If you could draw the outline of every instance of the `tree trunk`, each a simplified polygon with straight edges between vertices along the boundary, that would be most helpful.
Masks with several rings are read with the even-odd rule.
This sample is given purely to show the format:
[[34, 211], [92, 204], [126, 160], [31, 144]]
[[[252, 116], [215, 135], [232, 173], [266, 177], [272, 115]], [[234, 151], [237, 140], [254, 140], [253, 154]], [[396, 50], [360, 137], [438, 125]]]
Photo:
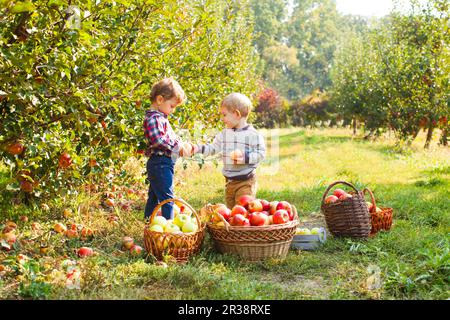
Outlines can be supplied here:
[[448, 128], [444, 128], [442, 131], [441, 135], [440, 142], [443, 146], [448, 146]]
[[429, 123], [427, 134], [426, 141], [424, 147], [426, 149], [428, 149], [430, 146], [431, 141], [433, 133], [434, 127], [434, 126], [431, 120]]
[[357, 121], [355, 117], [353, 120], [353, 134], [355, 137], [356, 133], [357, 127]]

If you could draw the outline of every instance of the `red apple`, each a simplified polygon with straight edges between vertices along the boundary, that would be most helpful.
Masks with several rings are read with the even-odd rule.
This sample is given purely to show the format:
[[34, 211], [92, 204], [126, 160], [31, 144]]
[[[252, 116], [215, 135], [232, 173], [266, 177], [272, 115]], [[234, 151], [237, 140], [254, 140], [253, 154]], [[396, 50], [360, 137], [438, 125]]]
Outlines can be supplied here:
[[289, 214], [286, 210], [282, 209], [280, 209], [275, 212], [273, 216], [273, 223], [276, 224], [281, 224], [286, 223], [290, 220], [289, 215]]
[[244, 226], [247, 219], [248, 222], [248, 219], [243, 215], [238, 213], [233, 216], [232, 217], [230, 220], [230, 224], [234, 226]]
[[61, 154], [59, 158], [59, 167], [64, 168], [66, 168], [70, 166], [72, 162], [71, 156], [66, 152], [65, 152]]
[[82, 248], [78, 249], [77, 253], [79, 257], [84, 258], [82, 257], [87, 257], [93, 255], [93, 253], [94, 253], [92, 249], [88, 247], [80, 247]]
[[260, 200], [255, 199], [250, 202], [249, 201], [248, 208], [249, 212], [259, 212], [263, 211], [263, 206]]
[[7, 146], [6, 151], [12, 155], [17, 155], [21, 154], [24, 150], [25, 149], [22, 143], [18, 142], [15, 142]]
[[122, 240], [122, 247], [128, 250], [132, 248], [135, 244], [134, 245], [134, 240], [130, 237], [124, 237]]
[[56, 231], [58, 233], [65, 233], [67, 231], [67, 227], [61, 223], [56, 223], [54, 226], [54, 231]]
[[238, 199], [238, 203], [239, 205], [244, 207], [244, 208], [248, 209], [248, 206], [251, 201], [255, 199], [255, 198], [249, 195], [243, 195]]
[[272, 201], [271, 203], [270, 201], [270, 207], [269, 212], [272, 216], [277, 210], [277, 207], [279, 202], [277, 201]]
[[335, 195], [331, 195], [325, 198], [325, 202], [326, 204], [335, 203], [337, 200], [338, 202], [338, 197], [335, 196]]
[[268, 220], [268, 215], [267, 215], [262, 212], [254, 212], [250, 218], [250, 224], [253, 226], [262, 226], [267, 224]]
[[73, 238], [77, 238], [78, 237], [78, 233], [76, 228], [74, 229], [72, 228], [67, 230], [66, 229], [65, 234], [66, 236], [71, 239]]
[[238, 205], [236, 205], [232, 208], [231, 213], [231, 217], [233, 217], [238, 214], [242, 214], [245, 218], [248, 214], [248, 213], [244, 206]]
[[217, 213], [212, 216], [212, 222], [217, 223], [223, 221], [216, 215], [218, 214], [222, 215], [225, 220], [228, 222], [231, 216], [231, 210], [224, 205], [220, 205], [215, 209], [215, 213]]
[[280, 202], [279, 202], [276, 209], [278, 210], [283, 209], [287, 211], [289, 215], [290, 220], [293, 220], [294, 216], [292, 208], [290, 204], [286, 201], [282, 201]]
[[343, 195], [347, 193], [343, 190], [338, 188], [339, 189], [335, 189], [333, 193], [333, 195], [334, 195], [338, 198]]
[[353, 196], [347, 193], [344, 193], [346, 194], [341, 194], [343, 195], [339, 196], [339, 200], [342, 201], [349, 198], [353, 198], [351, 197]]
[[136, 256], [140, 255], [142, 251], [142, 247], [138, 245], [133, 245], [130, 249], [130, 253], [135, 256]]
[[262, 199], [260, 199], [260, 201], [263, 207], [263, 210], [261, 211], [267, 211], [267, 213], [270, 209], [270, 202], [266, 200]]

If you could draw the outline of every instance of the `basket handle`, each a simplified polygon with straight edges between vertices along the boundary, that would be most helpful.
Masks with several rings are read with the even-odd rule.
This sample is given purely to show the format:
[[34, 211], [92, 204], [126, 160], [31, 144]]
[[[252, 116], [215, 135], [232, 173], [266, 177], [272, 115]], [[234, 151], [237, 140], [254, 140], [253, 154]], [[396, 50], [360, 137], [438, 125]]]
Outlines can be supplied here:
[[365, 188], [363, 191], [363, 194], [367, 193], [366, 192], [366, 190], [369, 194], [371, 198], [372, 202], [373, 208], [376, 209], [376, 203], [375, 198], [372, 192], [369, 188]]
[[345, 181], [337, 181], [329, 185], [324, 194], [322, 200], [322, 205], [324, 204], [326, 196], [327, 196], [331, 188], [340, 183], [343, 184], [344, 184], [352, 188], [358, 193], [358, 191], [355, 187], [355, 186], [350, 183], [349, 183]]
[[201, 224], [197, 213], [195, 209], [189, 204], [187, 202], [180, 198], [172, 198], [164, 200], [157, 205], [153, 211], [148, 222], [148, 226], [149, 225], [151, 224], [159, 209], [165, 204], [171, 202], [176, 202], [174, 201], [180, 202], [185, 205], [193, 212], [197, 222], [198, 227], [200, 228]]

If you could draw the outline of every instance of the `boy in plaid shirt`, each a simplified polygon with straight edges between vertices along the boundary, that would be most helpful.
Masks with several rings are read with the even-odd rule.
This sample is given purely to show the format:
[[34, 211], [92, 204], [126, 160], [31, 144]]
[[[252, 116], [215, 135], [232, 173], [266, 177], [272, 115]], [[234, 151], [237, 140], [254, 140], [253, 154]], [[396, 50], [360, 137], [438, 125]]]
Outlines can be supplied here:
[[[150, 183], [144, 217], [148, 219], [159, 202], [173, 197], [173, 188], [174, 166], [178, 157], [192, 154], [193, 144], [182, 142], [180, 138], [174, 132], [168, 120], [168, 115], [174, 112], [177, 106], [181, 105], [186, 99], [185, 93], [177, 81], [172, 78], [166, 78], [153, 85], [151, 92], [151, 108], [146, 113], [143, 125], [145, 137], [148, 143], [148, 146], [145, 153], [148, 158], [146, 166], [148, 179]], [[173, 203], [169, 202], [162, 207], [162, 215], [167, 219], [173, 219]]]

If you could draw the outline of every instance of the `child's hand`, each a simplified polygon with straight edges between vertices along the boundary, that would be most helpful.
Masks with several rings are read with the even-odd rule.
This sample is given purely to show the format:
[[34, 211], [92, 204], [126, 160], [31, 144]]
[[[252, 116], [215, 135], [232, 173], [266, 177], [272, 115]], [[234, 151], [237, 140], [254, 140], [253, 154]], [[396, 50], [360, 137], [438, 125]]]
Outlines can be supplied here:
[[230, 153], [230, 159], [236, 164], [240, 164], [244, 163], [244, 155], [242, 151], [238, 149], [236, 149]]
[[181, 157], [190, 157], [193, 155], [195, 148], [193, 144], [189, 142], [185, 142], [187, 143], [183, 143], [180, 148], [180, 153], [179, 153]]

